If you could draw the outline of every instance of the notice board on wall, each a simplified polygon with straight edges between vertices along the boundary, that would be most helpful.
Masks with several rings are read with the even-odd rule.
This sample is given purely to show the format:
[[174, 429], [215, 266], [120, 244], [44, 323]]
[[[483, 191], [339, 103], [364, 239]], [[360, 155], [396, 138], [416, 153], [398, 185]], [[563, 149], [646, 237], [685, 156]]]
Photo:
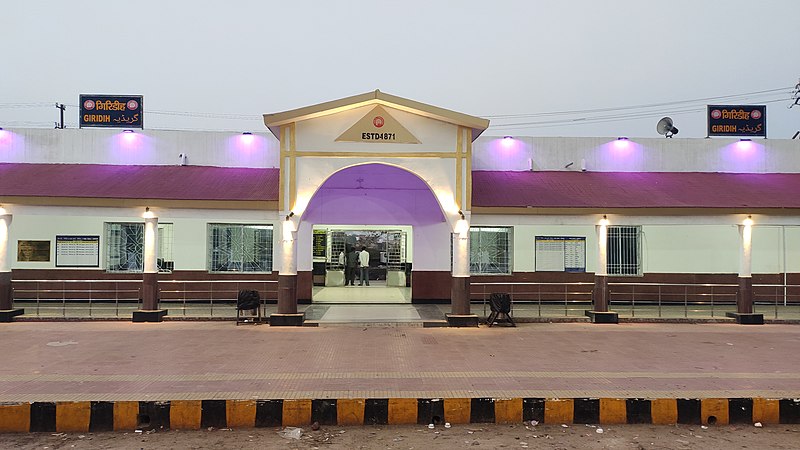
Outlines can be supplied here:
[[535, 271], [542, 271], [569, 272], [586, 272], [586, 237], [546, 236], [535, 236]]
[[100, 237], [96, 235], [58, 235], [56, 238], [56, 267], [99, 267], [99, 249]]
[[324, 261], [326, 257], [327, 251], [327, 230], [313, 230], [313, 242], [312, 246], [313, 254], [313, 259], [316, 260]]

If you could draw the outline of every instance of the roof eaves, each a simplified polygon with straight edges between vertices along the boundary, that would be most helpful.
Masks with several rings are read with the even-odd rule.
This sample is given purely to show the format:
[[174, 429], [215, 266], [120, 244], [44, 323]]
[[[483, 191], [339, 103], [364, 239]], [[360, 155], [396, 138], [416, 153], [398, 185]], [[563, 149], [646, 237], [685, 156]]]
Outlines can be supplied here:
[[371, 104], [377, 104], [404, 111], [441, 121], [473, 129], [472, 138], [474, 140], [489, 127], [489, 120], [453, 111], [385, 93], [376, 90], [370, 92], [318, 104], [281, 112], [263, 115], [264, 123], [276, 137], [280, 139], [280, 127], [287, 124], [337, 113]]

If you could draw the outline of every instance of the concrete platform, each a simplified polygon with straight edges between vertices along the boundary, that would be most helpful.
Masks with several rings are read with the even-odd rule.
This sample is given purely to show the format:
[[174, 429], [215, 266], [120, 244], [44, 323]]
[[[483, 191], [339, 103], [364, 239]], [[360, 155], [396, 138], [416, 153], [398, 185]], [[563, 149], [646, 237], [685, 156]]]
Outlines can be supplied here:
[[613, 417], [622, 424], [647, 410], [648, 420], [656, 423], [655, 414], [666, 400], [668, 421], [710, 419], [724, 424], [744, 405], [750, 420], [760, 413], [781, 421], [800, 420], [800, 378], [800, 360], [795, 357], [800, 328], [791, 324], [744, 327], [734, 324], [620, 324], [611, 328], [586, 323], [526, 324], [514, 328], [330, 327], [236, 327], [233, 322], [15, 322], [0, 325], [0, 338], [5, 358], [0, 370], [0, 419], [11, 409], [47, 422], [57, 408], [75, 408], [90, 421], [92, 415], [128, 410], [134, 423], [143, 417], [157, 417], [150, 409], [166, 408], [166, 415], [195, 408], [198, 419], [212, 410], [233, 411], [243, 401], [255, 417], [257, 408], [281, 410], [279, 424], [304, 423], [313, 416], [337, 410], [340, 418], [354, 407], [356, 418], [382, 411], [413, 411], [414, 420], [429, 420], [434, 416], [477, 422], [533, 417], [548, 408], [551, 424]]

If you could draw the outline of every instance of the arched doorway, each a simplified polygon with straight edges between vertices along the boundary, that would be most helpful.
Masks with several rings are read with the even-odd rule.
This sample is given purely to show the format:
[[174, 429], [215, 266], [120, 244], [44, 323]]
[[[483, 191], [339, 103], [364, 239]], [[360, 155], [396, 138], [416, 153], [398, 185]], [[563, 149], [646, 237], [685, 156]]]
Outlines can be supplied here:
[[[312, 298], [312, 261], [313, 229], [314, 223], [365, 224], [388, 226], [405, 223], [412, 228], [413, 242], [412, 302], [445, 302], [451, 305], [448, 323], [455, 326], [477, 326], [477, 316], [470, 314], [468, 237], [471, 196], [471, 144], [488, 126], [488, 120], [475, 117], [376, 91], [264, 116], [264, 122], [280, 141], [280, 182], [277, 207], [284, 219], [277, 248], [281, 261], [278, 277], [278, 312], [270, 316], [270, 325], [301, 325], [304, 319], [296, 306]], [[313, 199], [316, 203], [313, 211], [309, 210]], [[409, 173], [414, 179], [403, 180]]]
[[[353, 303], [411, 303], [411, 268], [417, 258], [423, 261], [431, 258], [429, 247], [413, 245], [417, 238], [426, 241], [426, 230], [437, 224], [447, 226], [441, 207], [431, 189], [421, 178], [407, 169], [384, 163], [365, 163], [344, 168], [329, 176], [312, 197], [301, 219], [302, 223], [312, 227], [315, 233], [325, 233], [325, 237], [316, 241], [325, 242], [324, 255], [321, 248], [313, 247], [315, 284], [312, 302]], [[370, 258], [370, 275], [367, 280], [358, 279], [359, 285], [369, 284], [370, 289], [346, 289], [346, 262], [339, 260], [340, 252], [366, 247]]]

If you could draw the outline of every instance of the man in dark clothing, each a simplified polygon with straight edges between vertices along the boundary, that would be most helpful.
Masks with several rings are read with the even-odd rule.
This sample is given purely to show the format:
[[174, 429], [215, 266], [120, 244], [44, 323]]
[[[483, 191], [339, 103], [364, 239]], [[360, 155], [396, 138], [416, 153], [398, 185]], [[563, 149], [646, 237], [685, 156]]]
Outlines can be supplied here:
[[345, 286], [349, 285], [354, 286], [355, 275], [358, 264], [359, 258], [357, 250], [355, 248], [351, 248], [346, 252], [345, 257]]

